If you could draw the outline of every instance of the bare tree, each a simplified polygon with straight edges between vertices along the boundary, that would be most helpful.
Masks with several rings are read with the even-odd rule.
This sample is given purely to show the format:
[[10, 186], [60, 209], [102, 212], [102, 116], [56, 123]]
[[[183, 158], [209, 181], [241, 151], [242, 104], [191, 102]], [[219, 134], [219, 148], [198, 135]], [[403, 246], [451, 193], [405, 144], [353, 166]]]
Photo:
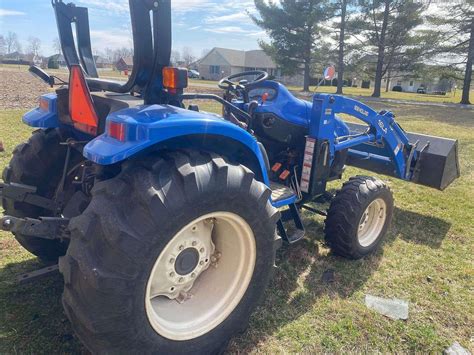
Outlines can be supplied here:
[[113, 54], [113, 58], [114, 62], [118, 61], [121, 58], [133, 57], [133, 53], [134, 53], [133, 49], [124, 47], [119, 49], [114, 50]]
[[187, 67], [196, 60], [196, 59], [191, 48], [189, 47], [183, 47], [181, 58], [184, 63], [185, 66]]
[[108, 47], [104, 49], [104, 54], [106, 58], [109, 62], [113, 62], [115, 60], [114, 55], [114, 50]]
[[7, 52], [8, 54], [13, 52], [16, 51], [21, 52], [21, 46], [18, 39], [18, 35], [14, 32], [8, 32], [8, 33], [5, 39], [6, 43]]
[[208, 48], [204, 48], [201, 52], [201, 58], [203, 58], [208, 55], [211, 51], [212, 50]]
[[56, 37], [53, 41], [52, 47], [53, 45], [53, 49], [55, 52], [55, 54], [60, 54], [62, 51], [62, 49], [60, 41], [58, 37]]
[[6, 53], [6, 41], [4, 36], [2, 35], [0, 35], [0, 55], [2, 55]]
[[29, 42], [28, 48], [28, 52], [29, 54], [38, 55], [39, 52], [41, 47], [41, 41], [40, 39], [36, 37], [30, 36], [28, 39], [28, 44]]
[[181, 55], [179, 51], [172, 51], [171, 54], [171, 58], [170, 60], [173, 65], [177, 65], [180, 61], [181, 59]]

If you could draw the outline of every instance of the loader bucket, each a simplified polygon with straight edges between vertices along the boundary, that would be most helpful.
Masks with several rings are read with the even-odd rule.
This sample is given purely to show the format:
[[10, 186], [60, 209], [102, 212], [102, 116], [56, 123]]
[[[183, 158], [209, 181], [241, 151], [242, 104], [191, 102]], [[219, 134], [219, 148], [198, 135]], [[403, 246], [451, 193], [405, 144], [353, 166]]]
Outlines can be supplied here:
[[413, 133], [407, 133], [411, 143], [418, 142], [417, 149], [419, 156], [417, 164], [411, 181], [423, 185], [442, 190], [446, 189], [456, 179], [460, 177], [460, 169], [458, 157], [458, 141], [450, 139]]
[[[415, 164], [415, 169], [409, 178], [411, 182], [422, 185], [442, 190], [446, 188], [456, 179], [460, 176], [460, 169], [458, 157], [458, 141], [450, 139], [414, 133], [405, 133], [413, 145], [417, 142], [417, 158]], [[388, 158], [389, 156], [385, 149], [376, 147], [369, 144], [362, 144], [351, 149], [346, 164], [378, 173], [399, 178], [396, 174], [395, 170]], [[375, 154], [382, 157], [387, 157], [385, 164], [378, 160], [376, 162], [370, 159], [361, 158], [361, 152]], [[368, 126], [352, 123], [346, 123], [352, 132], [356, 133], [365, 131]]]

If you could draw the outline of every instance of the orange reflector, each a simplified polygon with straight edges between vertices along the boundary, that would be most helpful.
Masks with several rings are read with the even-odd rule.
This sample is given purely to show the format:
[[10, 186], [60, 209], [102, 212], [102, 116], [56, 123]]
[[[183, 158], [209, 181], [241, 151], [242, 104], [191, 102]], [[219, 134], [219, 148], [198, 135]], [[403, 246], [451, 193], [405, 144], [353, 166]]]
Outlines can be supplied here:
[[81, 67], [78, 65], [72, 65], [70, 71], [69, 94], [69, 110], [75, 128], [91, 135], [97, 135], [98, 121], [98, 117], [95, 111], [91, 95]]
[[279, 177], [281, 180], [285, 180], [289, 177], [290, 173], [290, 171], [286, 170], [284, 170]]
[[109, 121], [108, 124], [108, 128], [107, 132], [109, 136], [123, 142], [126, 140], [126, 127], [124, 124], [111, 121]]
[[269, 96], [269, 92], [268, 94], [267, 92], [263, 94], [262, 97], [262, 102], [264, 103], [268, 100]]
[[179, 89], [183, 89], [187, 87], [188, 83], [187, 70], [178, 68], [168, 67], [164, 67], [162, 72], [163, 76], [163, 85], [165, 88], [174, 90]]
[[282, 165], [281, 163], [275, 163], [273, 167], [272, 166], [272, 170], [275, 174], [276, 173], [281, 169]]
[[39, 102], [39, 107], [41, 111], [45, 112], [49, 112], [49, 101], [42, 97], [40, 97]]

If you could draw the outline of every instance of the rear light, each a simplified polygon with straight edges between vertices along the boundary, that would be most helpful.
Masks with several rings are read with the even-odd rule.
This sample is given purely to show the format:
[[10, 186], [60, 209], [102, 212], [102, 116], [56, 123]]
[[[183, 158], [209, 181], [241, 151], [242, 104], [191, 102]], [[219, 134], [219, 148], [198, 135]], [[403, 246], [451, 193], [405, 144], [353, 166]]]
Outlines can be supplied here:
[[40, 97], [39, 102], [39, 106], [40, 110], [44, 112], [48, 112], [50, 111], [49, 106], [49, 101], [46, 99], [42, 97]]
[[126, 124], [114, 122], [109, 120], [107, 128], [107, 135], [122, 142], [126, 141]]
[[176, 93], [175, 90], [187, 88], [188, 84], [188, 78], [187, 69], [169, 67], [165, 67], [162, 72], [163, 76], [163, 86], [168, 89], [170, 89]]
[[72, 65], [71, 67], [69, 87], [69, 105], [70, 115], [75, 128], [91, 135], [97, 135], [98, 121], [98, 117], [95, 111], [91, 95], [81, 67], [78, 65]]

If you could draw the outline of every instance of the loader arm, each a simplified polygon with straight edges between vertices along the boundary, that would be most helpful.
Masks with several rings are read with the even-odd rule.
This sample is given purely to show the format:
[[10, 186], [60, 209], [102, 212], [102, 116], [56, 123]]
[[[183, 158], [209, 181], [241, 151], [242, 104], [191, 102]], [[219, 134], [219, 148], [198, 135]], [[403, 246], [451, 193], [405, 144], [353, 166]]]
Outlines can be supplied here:
[[[329, 173], [330, 165], [338, 151], [348, 151], [348, 157], [347, 164], [357, 166], [372, 171], [443, 190], [456, 179], [460, 176], [457, 148], [457, 141], [443, 138], [406, 133], [395, 120], [395, 116], [391, 112], [383, 111], [379, 113], [361, 102], [341, 96], [326, 94], [314, 95], [311, 121], [307, 146], [311, 154], [304, 159], [310, 163], [307, 169], [311, 169], [311, 179], [302, 177], [302, 184], [309, 192], [316, 193], [324, 188]], [[341, 138], [335, 136], [337, 121], [336, 114], [347, 114], [360, 120], [367, 125], [348, 123], [350, 134]]]

